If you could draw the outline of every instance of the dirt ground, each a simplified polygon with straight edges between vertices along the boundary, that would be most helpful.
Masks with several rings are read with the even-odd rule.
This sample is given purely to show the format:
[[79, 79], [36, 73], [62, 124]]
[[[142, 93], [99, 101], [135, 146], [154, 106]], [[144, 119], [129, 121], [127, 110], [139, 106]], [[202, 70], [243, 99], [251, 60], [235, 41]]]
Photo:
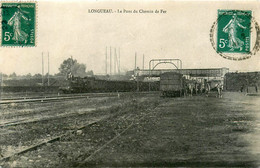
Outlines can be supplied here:
[[260, 97], [247, 97], [238, 93], [224, 93], [224, 97], [221, 99], [213, 97], [194, 97], [171, 99], [165, 99], [165, 103], [159, 104], [161, 105], [149, 113], [140, 123], [135, 125], [112, 143], [89, 159], [84, 160], [79, 166], [89, 166], [155, 166], [178, 167], [176, 166], [195, 167], [260, 167], [260, 112], [259, 114]]
[[209, 97], [203, 96], [197, 96], [181, 98], [160, 98], [157, 94], [149, 97], [132, 96], [120, 101], [128, 103], [121, 103], [102, 111], [111, 114], [106, 120], [103, 120], [72, 135], [59, 141], [43, 146], [36, 150], [14, 157], [9, 161], [2, 164], [2, 167], [87, 167], [116, 166], [174, 167], [260, 167], [260, 97], [246, 96], [241, 93], [233, 93], [225, 92], [222, 98], [216, 98], [213, 93]]
[[[13, 154], [43, 141], [77, 129], [78, 128], [103, 119], [108, 117], [113, 118], [115, 115], [123, 119], [125, 117], [121, 115], [124, 108], [128, 109], [132, 109], [132, 105], [135, 104], [138, 109], [144, 104], [148, 105], [147, 100], [152, 98], [148, 95], [146, 96], [138, 94], [131, 94], [127, 93], [125, 94], [121, 94], [120, 97], [105, 97], [80, 99], [76, 100], [60, 102], [34, 103], [26, 103], [5, 105], [1, 107], [0, 121], [1, 125], [15, 121], [26, 123], [12, 126], [5, 126], [0, 128], [0, 159]], [[8, 164], [13, 162], [3, 163], [4, 167], [44, 167], [46, 166], [32, 165], [31, 162], [25, 163], [23, 162], [20, 164]], [[56, 164], [56, 160], [50, 163], [51, 167]], [[33, 156], [30, 156], [25, 161], [32, 160]], [[17, 158], [13, 158], [14, 163], [15, 163]], [[22, 159], [27, 157], [21, 155]], [[43, 158], [40, 161], [46, 162]], [[50, 153], [47, 155], [53, 157]], [[50, 152], [45, 152], [45, 154]]]

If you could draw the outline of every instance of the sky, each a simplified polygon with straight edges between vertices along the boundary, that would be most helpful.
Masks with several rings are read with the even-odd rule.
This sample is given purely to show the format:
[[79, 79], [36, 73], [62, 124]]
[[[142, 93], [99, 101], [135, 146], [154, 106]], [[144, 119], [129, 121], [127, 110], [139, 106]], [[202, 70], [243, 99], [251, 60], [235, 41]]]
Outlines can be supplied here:
[[[115, 48], [120, 49], [120, 66], [121, 72], [134, 69], [135, 63], [135, 51], [137, 54], [137, 66], [142, 68], [143, 53], [145, 57], [145, 68], [148, 68], [149, 60], [168, 58], [181, 59], [183, 63], [183, 68], [217, 68], [226, 67], [233, 71], [260, 71], [260, 51], [249, 59], [241, 61], [234, 61], [225, 59], [218, 55], [211, 45], [210, 40], [210, 29], [213, 23], [217, 18], [217, 9], [226, 9], [252, 10], [253, 16], [258, 23], [260, 23], [260, 2], [254, 1], [247, 2], [241, 1], [218, 2], [210, 1], [193, 2], [189, 1], [80, 1], [57, 1], [39, 1], [37, 7], [37, 46], [28, 48], [6, 47], [0, 47], [0, 72], [8, 74], [14, 72], [19, 75], [41, 73], [42, 71], [42, 52], [44, 56], [44, 71], [47, 72], [47, 56], [49, 52], [50, 74], [58, 73], [58, 68], [63, 61], [71, 56], [80, 63], [86, 64], [88, 70], [93, 70], [95, 74], [104, 74], [106, 71], [106, 46], [108, 49], [108, 58], [110, 53], [109, 48], [112, 47], [112, 55], [114, 55]], [[116, 10], [144, 10], [148, 11], [163, 10], [167, 13], [117, 13]], [[88, 13], [92, 9], [112, 9], [113, 13]], [[162, 66], [160, 68], [166, 68]]]

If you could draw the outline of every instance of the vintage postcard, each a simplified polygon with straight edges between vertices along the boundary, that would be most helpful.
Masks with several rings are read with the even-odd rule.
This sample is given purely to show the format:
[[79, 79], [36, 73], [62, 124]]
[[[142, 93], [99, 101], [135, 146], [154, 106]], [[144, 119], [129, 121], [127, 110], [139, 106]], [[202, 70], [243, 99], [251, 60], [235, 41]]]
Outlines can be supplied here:
[[156, 1], [135, 1], [119, 0], [115, 1], [97, 0], [71, 0], [65, 1], [55, 0], [51, 1], [41, 0], [2, 0], [0, 4], [0, 152], [0, 168], [29, 167], [157, 167], [260, 167], [260, 22], [260, 1]]

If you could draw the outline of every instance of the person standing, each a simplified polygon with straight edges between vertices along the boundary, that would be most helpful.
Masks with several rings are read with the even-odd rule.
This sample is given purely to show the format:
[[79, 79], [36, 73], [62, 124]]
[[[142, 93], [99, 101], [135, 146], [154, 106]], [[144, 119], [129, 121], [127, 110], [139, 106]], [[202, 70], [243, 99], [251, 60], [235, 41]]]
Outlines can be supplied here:
[[218, 83], [217, 86], [218, 93], [217, 97], [222, 98], [223, 85], [220, 83]]
[[206, 95], [208, 98], [210, 91], [211, 88], [209, 82], [207, 82], [206, 85]]

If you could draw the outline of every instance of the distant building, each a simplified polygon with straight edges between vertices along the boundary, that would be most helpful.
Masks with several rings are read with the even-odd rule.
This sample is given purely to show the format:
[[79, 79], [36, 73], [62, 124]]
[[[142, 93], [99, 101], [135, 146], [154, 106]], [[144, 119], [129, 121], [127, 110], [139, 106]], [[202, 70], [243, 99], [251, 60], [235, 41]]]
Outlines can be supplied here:
[[250, 92], [252, 90], [252, 87], [255, 92], [259, 92], [260, 80], [260, 72], [243, 72], [239, 73], [235, 72], [237, 73], [227, 73], [225, 76], [225, 89], [228, 91], [233, 91], [248, 92], [248, 87]]

